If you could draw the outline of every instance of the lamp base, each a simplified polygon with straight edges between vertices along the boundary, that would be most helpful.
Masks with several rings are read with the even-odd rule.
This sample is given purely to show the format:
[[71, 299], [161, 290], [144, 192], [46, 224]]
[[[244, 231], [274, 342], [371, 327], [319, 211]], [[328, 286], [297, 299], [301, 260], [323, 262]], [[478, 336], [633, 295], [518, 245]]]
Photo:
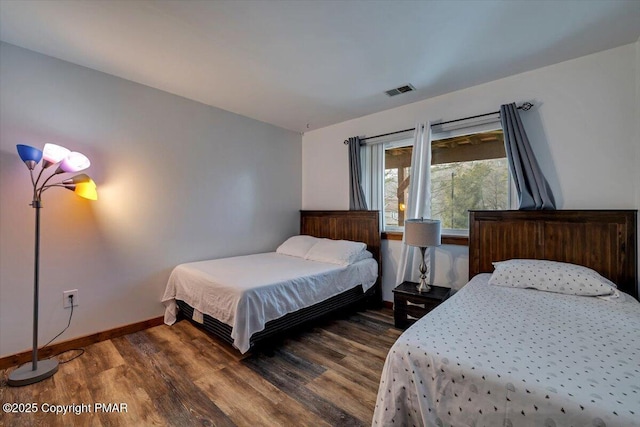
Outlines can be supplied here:
[[422, 258], [421, 264], [419, 268], [420, 273], [420, 281], [417, 287], [418, 292], [423, 293], [429, 292], [431, 289], [427, 281], [428, 273], [428, 268], [425, 261], [425, 257], [426, 247], [420, 247], [421, 253], [421, 260]]
[[421, 277], [419, 285], [416, 287], [418, 292], [423, 293], [429, 292], [431, 289], [431, 288], [427, 282], [426, 278]]
[[54, 375], [58, 370], [58, 366], [59, 364], [57, 359], [48, 359], [44, 360], [38, 361], [36, 370], [32, 370], [32, 362], [29, 362], [21, 366], [10, 373], [7, 380], [7, 385], [15, 387], [29, 385], [41, 381]]

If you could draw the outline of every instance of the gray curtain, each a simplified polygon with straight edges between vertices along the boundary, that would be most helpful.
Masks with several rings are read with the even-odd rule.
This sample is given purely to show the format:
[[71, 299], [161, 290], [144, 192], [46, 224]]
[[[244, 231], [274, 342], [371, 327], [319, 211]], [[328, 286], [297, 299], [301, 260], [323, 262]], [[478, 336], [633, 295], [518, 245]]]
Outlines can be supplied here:
[[500, 115], [504, 136], [505, 148], [508, 161], [515, 183], [517, 190], [520, 210], [555, 210], [555, 204], [553, 195], [543, 175], [535, 158], [521, 120], [515, 103], [500, 106]]
[[350, 185], [349, 200], [350, 210], [367, 210], [367, 206], [361, 182], [360, 137], [352, 137], [348, 139], [349, 153], [349, 167]]

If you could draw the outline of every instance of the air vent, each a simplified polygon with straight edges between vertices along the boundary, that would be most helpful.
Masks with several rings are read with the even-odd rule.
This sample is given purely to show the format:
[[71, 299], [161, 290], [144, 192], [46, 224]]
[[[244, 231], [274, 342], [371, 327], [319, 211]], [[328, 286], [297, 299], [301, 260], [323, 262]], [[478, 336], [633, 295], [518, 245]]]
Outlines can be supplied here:
[[389, 90], [385, 92], [390, 97], [398, 95], [404, 93], [412, 91], [416, 90], [415, 89], [411, 84], [408, 84], [403, 86]]

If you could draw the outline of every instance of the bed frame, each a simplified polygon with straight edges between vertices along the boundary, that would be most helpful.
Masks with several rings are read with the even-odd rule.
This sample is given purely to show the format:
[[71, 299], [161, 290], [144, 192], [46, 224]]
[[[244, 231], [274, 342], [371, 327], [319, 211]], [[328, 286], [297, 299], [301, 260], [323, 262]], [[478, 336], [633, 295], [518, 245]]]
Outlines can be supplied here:
[[[379, 226], [379, 211], [300, 211], [300, 234], [305, 234], [325, 238], [350, 240], [364, 242], [378, 263], [379, 269], [379, 276], [374, 286], [365, 293], [360, 285], [317, 304], [302, 309], [266, 323], [264, 330], [253, 334], [250, 340], [252, 349], [264, 344], [311, 321], [343, 309], [360, 308], [367, 306], [378, 307], [382, 305], [381, 272], [381, 240]], [[205, 314], [203, 318], [203, 324], [193, 323], [225, 341], [230, 344], [234, 344], [231, 337], [232, 327]], [[179, 317], [191, 320], [193, 313], [193, 307], [178, 299]]]
[[556, 211], [470, 211], [469, 260], [469, 279], [480, 273], [493, 272], [492, 262], [516, 258], [544, 259], [579, 264], [593, 269], [616, 284], [620, 290], [629, 294], [638, 299], [637, 217], [637, 210], [560, 210]]

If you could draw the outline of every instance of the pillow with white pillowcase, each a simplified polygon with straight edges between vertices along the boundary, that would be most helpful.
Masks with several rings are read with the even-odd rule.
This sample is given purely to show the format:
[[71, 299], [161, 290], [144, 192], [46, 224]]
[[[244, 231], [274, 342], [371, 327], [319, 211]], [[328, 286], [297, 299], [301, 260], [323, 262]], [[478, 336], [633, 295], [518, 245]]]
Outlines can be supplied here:
[[316, 261], [337, 264], [345, 266], [353, 263], [363, 258], [363, 252], [366, 252], [366, 244], [361, 242], [356, 242], [344, 240], [320, 239], [308, 252], [305, 257], [306, 259]]
[[616, 290], [616, 285], [593, 270], [583, 266], [567, 263], [546, 260], [524, 259], [513, 259], [506, 261], [492, 263], [495, 269], [489, 281], [491, 285], [520, 288], [531, 288], [544, 291], [575, 295], [591, 296], [612, 295]]
[[276, 249], [276, 253], [284, 255], [294, 256], [295, 257], [304, 258], [308, 252], [320, 239], [312, 236], [306, 235], [299, 235], [291, 237], [284, 242]]
[[352, 259], [351, 262], [352, 264], [366, 259], [373, 258], [373, 254], [367, 250], [364, 250], [361, 252]]

